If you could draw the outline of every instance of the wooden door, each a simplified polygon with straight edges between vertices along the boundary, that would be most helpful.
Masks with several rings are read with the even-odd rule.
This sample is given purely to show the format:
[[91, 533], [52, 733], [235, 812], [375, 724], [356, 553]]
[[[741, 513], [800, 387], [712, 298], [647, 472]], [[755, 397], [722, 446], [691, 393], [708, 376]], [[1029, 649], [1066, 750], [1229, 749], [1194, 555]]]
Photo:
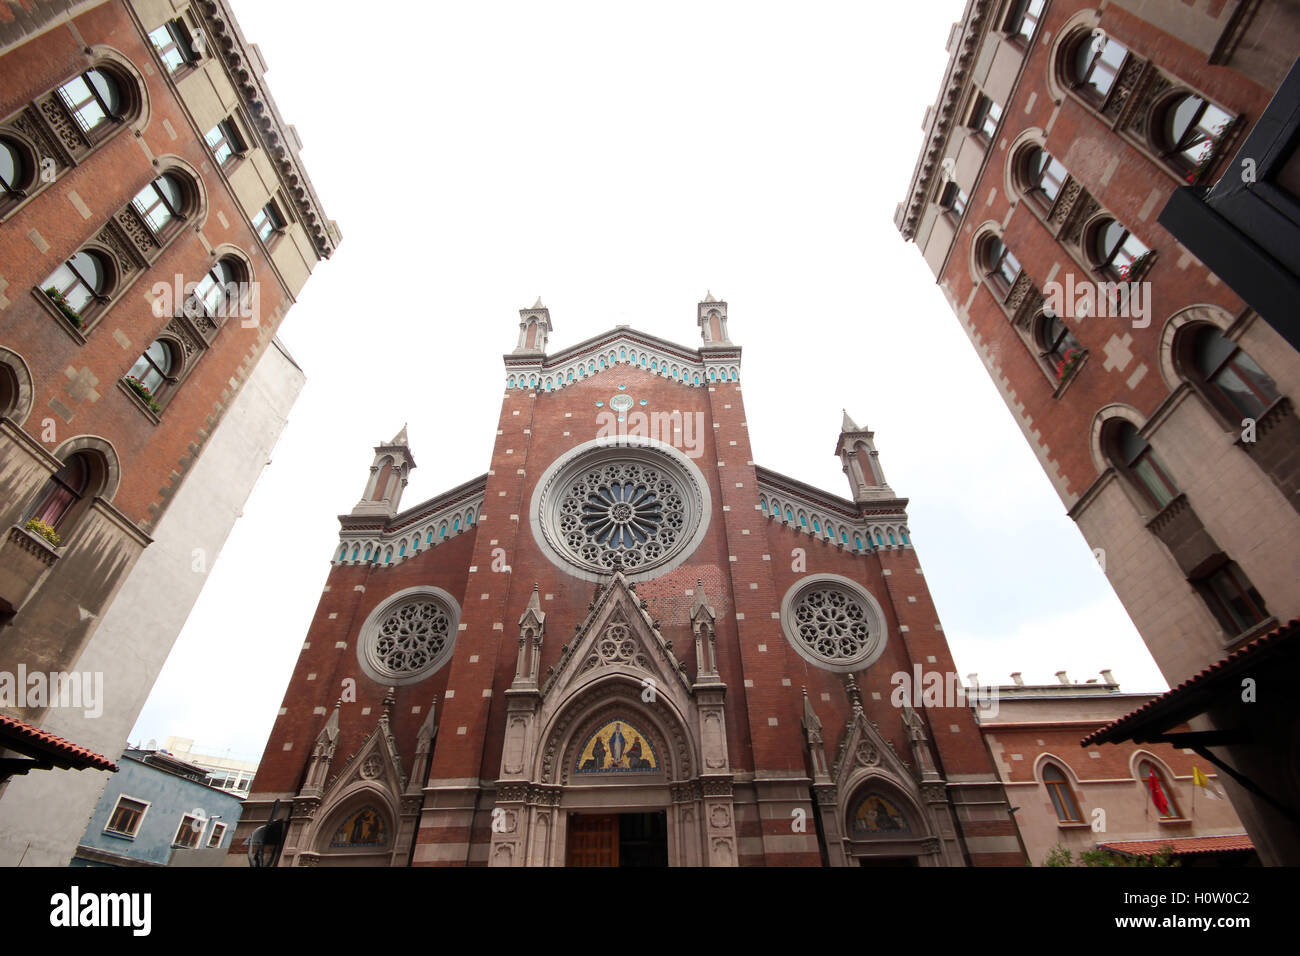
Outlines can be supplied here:
[[567, 865], [573, 867], [619, 867], [619, 842], [620, 834], [618, 815], [575, 814], [568, 817]]

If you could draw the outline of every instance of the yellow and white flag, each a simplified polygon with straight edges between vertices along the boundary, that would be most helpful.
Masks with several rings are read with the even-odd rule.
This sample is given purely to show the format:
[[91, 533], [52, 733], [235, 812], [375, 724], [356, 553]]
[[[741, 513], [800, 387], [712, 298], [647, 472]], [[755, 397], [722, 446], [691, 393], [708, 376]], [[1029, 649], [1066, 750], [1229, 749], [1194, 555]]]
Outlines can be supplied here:
[[1203, 791], [1208, 798], [1216, 800], [1224, 799], [1224, 795], [1220, 789], [1197, 767], [1193, 764], [1193, 783]]

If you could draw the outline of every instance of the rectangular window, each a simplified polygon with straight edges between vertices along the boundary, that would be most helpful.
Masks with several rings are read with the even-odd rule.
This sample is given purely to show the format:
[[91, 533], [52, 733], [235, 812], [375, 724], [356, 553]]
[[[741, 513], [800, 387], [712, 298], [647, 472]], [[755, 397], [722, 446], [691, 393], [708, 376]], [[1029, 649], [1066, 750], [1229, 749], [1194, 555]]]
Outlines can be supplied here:
[[227, 119], [222, 121], [206, 134], [205, 139], [212, 151], [219, 166], [225, 166], [234, 158], [242, 154], [246, 149], [232, 121]]
[[173, 847], [193, 848], [198, 846], [204, 823], [200, 817], [190, 814], [184, 814], [173, 841]]
[[1260, 595], [1234, 562], [1228, 561], [1212, 573], [1192, 582], [1224, 629], [1231, 636], [1243, 633], [1268, 618], [1268, 612]]
[[939, 200], [939, 204], [959, 217], [963, 214], [968, 202], [968, 197], [955, 182], [949, 182], [944, 188]]
[[977, 100], [970, 124], [971, 128], [978, 131], [991, 141], [995, 134], [1002, 114], [1002, 108], [988, 97], [981, 94]]
[[124, 835], [134, 836], [138, 830], [148, 804], [122, 796], [111, 814], [106, 828], [107, 831]]
[[284, 221], [276, 209], [274, 203], [267, 203], [253, 219], [253, 227], [263, 242], [267, 242], [272, 235], [284, 227]]
[[198, 58], [195, 52], [190, 31], [180, 19], [162, 25], [149, 34], [149, 38], [160, 58], [170, 73], [174, 74], [185, 67], [196, 62]]
[[208, 848], [219, 847], [224, 836], [226, 825], [219, 822], [214, 822], [212, 828], [207, 844]]

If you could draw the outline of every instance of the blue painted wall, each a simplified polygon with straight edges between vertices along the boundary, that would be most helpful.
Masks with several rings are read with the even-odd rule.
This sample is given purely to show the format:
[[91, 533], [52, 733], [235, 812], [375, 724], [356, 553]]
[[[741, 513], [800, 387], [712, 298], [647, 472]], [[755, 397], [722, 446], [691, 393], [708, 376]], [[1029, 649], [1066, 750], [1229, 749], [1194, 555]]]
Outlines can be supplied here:
[[[207, 849], [215, 818], [227, 826], [219, 845], [223, 849], [229, 849], [242, 809], [242, 801], [233, 795], [144, 762], [147, 751], [128, 750], [123, 753], [118, 772], [113, 774], [93, 813], [81, 844], [147, 863], [166, 865], [170, 861], [173, 841], [184, 815], [201, 808], [207, 818], [196, 848]], [[120, 795], [150, 804], [133, 838], [105, 830]], [[72, 866], [102, 865], [75, 857]]]

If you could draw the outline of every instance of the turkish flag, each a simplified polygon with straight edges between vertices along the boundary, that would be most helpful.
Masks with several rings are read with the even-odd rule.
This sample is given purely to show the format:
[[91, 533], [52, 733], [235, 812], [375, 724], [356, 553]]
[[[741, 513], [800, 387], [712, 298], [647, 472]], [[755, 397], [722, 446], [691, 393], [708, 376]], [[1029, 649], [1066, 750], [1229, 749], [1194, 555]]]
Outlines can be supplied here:
[[1153, 802], [1163, 817], [1169, 815], [1169, 804], [1164, 794], [1158, 778], [1153, 769], [1149, 774], [1147, 784], [1150, 791]]

